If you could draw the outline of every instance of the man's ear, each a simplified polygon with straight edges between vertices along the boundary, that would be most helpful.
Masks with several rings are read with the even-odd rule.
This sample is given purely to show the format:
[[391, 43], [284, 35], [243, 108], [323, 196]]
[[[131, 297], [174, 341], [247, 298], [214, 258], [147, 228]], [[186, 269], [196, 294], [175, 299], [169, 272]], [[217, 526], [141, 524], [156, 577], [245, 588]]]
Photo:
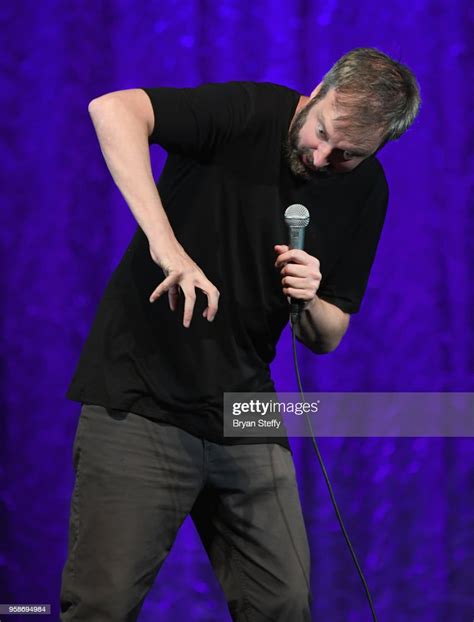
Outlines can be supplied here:
[[323, 83], [321, 81], [310, 94], [310, 99], [313, 99], [319, 92], [322, 87]]

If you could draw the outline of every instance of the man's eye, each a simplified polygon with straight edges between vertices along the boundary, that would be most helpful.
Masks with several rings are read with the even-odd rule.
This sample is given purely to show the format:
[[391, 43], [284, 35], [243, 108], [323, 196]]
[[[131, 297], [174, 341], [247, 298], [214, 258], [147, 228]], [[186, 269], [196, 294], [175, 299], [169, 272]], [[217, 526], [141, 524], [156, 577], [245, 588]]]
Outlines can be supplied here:
[[349, 160], [355, 157], [355, 154], [349, 151], [344, 151], [343, 153], [343, 157], [345, 160]]
[[322, 127], [318, 127], [318, 134], [322, 136], [324, 136], [324, 131]]

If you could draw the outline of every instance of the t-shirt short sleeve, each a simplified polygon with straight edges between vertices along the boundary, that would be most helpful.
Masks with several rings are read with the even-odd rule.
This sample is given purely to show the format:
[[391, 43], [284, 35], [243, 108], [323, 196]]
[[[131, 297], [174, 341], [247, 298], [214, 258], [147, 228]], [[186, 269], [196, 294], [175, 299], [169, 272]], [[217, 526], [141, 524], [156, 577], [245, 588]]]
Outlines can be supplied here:
[[149, 138], [149, 144], [159, 144], [169, 152], [192, 157], [204, 157], [213, 153], [221, 144], [232, 141], [247, 130], [252, 122], [255, 111], [255, 102], [254, 93], [256, 85], [252, 83], [230, 82], [206, 84], [193, 88], [182, 88], [164, 87], [143, 89], [149, 97], [153, 108], [155, 120], [154, 128]]
[[360, 219], [350, 241], [346, 246], [336, 264], [327, 275], [324, 275], [317, 296], [338, 307], [345, 312], [351, 314], [358, 312], [366, 289], [371, 268], [373, 263], [384, 222], [388, 203], [388, 185], [382, 167], [378, 163], [378, 173], [375, 182], [362, 206]]

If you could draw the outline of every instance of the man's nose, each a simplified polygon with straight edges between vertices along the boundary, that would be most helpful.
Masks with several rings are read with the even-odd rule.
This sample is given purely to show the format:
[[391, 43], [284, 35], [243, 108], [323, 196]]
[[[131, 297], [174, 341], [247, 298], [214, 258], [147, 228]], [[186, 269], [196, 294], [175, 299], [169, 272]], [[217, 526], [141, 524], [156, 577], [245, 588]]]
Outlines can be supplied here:
[[322, 143], [313, 151], [313, 165], [318, 168], [322, 168], [323, 167], [328, 166], [329, 162], [330, 148]]

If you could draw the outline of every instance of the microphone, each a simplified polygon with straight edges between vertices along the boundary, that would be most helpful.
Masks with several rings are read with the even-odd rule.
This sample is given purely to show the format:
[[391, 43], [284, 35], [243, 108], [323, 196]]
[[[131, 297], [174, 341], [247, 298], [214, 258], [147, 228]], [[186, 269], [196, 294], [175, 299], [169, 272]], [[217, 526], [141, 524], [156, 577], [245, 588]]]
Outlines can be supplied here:
[[[284, 214], [285, 222], [289, 230], [289, 240], [288, 244], [290, 249], [304, 249], [304, 241], [305, 229], [309, 223], [310, 215], [306, 207], [300, 204], [292, 204], [286, 209]], [[292, 324], [296, 323], [300, 315], [305, 302], [303, 301], [291, 298], [290, 305], [290, 318]]]

